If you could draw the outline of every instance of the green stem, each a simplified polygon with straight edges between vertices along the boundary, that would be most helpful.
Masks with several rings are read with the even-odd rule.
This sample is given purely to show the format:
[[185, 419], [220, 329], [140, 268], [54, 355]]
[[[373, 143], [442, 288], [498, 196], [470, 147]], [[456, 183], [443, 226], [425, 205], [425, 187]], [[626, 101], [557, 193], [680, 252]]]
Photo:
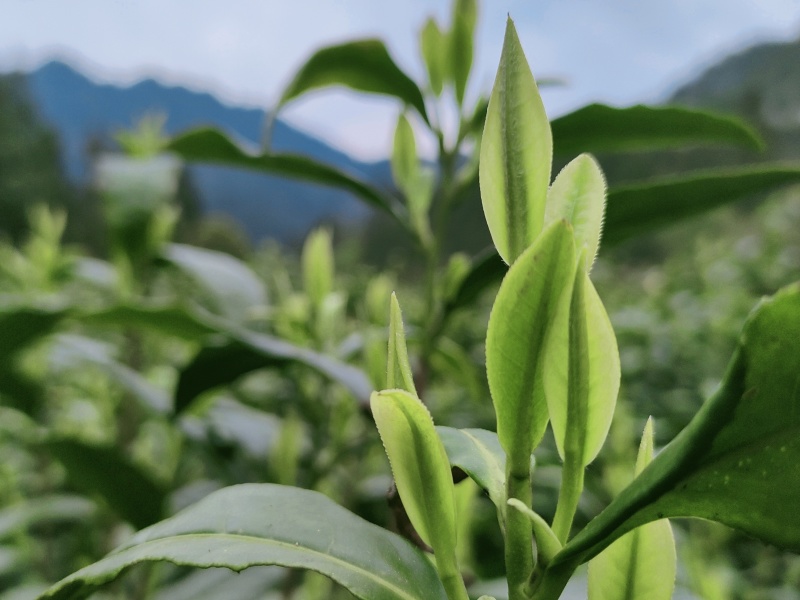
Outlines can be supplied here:
[[[535, 565], [532, 546], [533, 538], [532, 525], [527, 516], [517, 510], [506, 510], [506, 525], [505, 558], [509, 595], [509, 600], [526, 600], [530, 599], [529, 582], [534, 570]], [[530, 467], [530, 458], [525, 468], [515, 468], [508, 456], [510, 466], [507, 473], [506, 486], [507, 498], [519, 500], [526, 508], [532, 506], [532, 497]]]
[[584, 484], [584, 469], [579, 454], [567, 451], [562, 472], [562, 476], [558, 502], [552, 529], [562, 545], [567, 542]]
[[466, 589], [463, 578], [460, 573], [456, 572], [445, 574], [441, 573], [440, 576], [448, 598], [450, 600], [469, 600], [469, 596]]

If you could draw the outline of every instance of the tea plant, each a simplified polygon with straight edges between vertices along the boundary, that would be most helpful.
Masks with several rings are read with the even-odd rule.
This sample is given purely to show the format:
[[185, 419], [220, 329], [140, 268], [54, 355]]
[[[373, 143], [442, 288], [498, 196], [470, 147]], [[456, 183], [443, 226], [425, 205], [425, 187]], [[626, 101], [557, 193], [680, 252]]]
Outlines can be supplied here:
[[[317, 492], [273, 484], [236, 485], [214, 493], [176, 515], [140, 531], [105, 558], [74, 573], [45, 592], [41, 598], [83, 598], [137, 564], [161, 561], [196, 567], [226, 567], [236, 571], [262, 564], [309, 569], [328, 576], [361, 599], [468, 599], [457, 550], [459, 523], [470, 517], [457, 506], [452, 470], [456, 466], [483, 488], [494, 503], [504, 540], [509, 599], [558, 599], [577, 566], [589, 562], [589, 598], [670, 597], [676, 562], [667, 518], [694, 517], [719, 521], [791, 551], [800, 551], [800, 516], [783, 508], [794, 505], [800, 493], [798, 363], [800, 352], [800, 284], [792, 285], [763, 301], [748, 318], [722, 383], [689, 424], [668, 446], [653, 458], [653, 423], [645, 426], [633, 482], [583, 528], [574, 532], [573, 521], [585, 470], [602, 447], [611, 421], [619, 385], [619, 360], [613, 331], [589, 275], [598, 248], [605, 204], [605, 186], [599, 167], [589, 155], [578, 156], [550, 183], [550, 127], [513, 25], [509, 20], [500, 66], [488, 109], [480, 157], [481, 197], [496, 250], [510, 266], [496, 295], [486, 335], [486, 368], [498, 431], [436, 427], [418, 393], [407, 350], [399, 303], [391, 298], [386, 389], [372, 394], [370, 402], [405, 511], [423, 546], [433, 549], [433, 561], [417, 545], [355, 516]], [[537, 475], [532, 455], [550, 422], [563, 466], [557, 513], [550, 524], [537, 513], [532, 490]]]

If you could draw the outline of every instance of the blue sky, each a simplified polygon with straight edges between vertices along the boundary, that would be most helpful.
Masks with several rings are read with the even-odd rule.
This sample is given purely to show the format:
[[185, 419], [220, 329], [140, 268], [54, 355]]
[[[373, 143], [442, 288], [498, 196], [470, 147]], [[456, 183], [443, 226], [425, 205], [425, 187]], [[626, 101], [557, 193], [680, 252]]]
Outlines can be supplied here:
[[[269, 107], [292, 74], [316, 46], [377, 35], [385, 40], [396, 61], [411, 75], [421, 79], [423, 71], [417, 48], [417, 35], [426, 15], [434, 14], [442, 22], [449, 19], [449, 0], [192, 0], [3, 0], [4, 17], [0, 24], [0, 69], [34, 66], [56, 55], [70, 59], [98, 80], [129, 83], [146, 76], [215, 93], [226, 102]], [[543, 93], [548, 112], [552, 117], [593, 100], [620, 105], [660, 100], [677, 84], [688, 81], [717, 58], [758, 41], [797, 38], [800, 34], [800, 0], [484, 0], [481, 4], [475, 70], [469, 91], [473, 96], [490, 88], [499, 56], [507, 13], [514, 19], [531, 66], [537, 76], [559, 76], [569, 84]], [[361, 158], [377, 158], [387, 154], [398, 107], [393, 101], [360, 97], [344, 92], [324, 92], [297, 103], [284, 114], [292, 123]]]

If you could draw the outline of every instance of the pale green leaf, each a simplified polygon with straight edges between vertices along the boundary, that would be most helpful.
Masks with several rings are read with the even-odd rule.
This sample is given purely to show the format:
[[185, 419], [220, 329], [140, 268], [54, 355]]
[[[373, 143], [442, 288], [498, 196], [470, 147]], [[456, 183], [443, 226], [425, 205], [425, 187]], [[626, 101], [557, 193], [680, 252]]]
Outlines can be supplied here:
[[[584, 467], [592, 462], [602, 447], [609, 430], [620, 385], [620, 361], [615, 335], [606, 311], [587, 273], [580, 267], [577, 273], [571, 302], [561, 304], [548, 337], [544, 375], [544, 390], [558, 452], [564, 459], [569, 439], [577, 446], [572, 449]], [[573, 383], [578, 386], [575, 396], [572, 389]]]
[[495, 433], [481, 429], [458, 429], [437, 425], [436, 430], [444, 446], [451, 465], [461, 469], [482, 488], [487, 491], [491, 500], [502, 512], [505, 508], [506, 495], [505, 484], [505, 469], [506, 457]]
[[453, 7], [452, 28], [449, 35], [449, 48], [448, 57], [450, 64], [450, 73], [453, 81], [455, 96], [459, 106], [463, 104], [464, 95], [467, 83], [472, 66], [473, 56], [474, 34], [477, 18], [477, 0], [454, 0]]
[[402, 389], [412, 394], [417, 395], [412, 372], [409, 360], [401, 311], [396, 295], [392, 292], [390, 304], [390, 316], [387, 367], [387, 387], [391, 389]]
[[544, 345], [549, 326], [555, 316], [565, 291], [572, 283], [576, 263], [573, 238], [570, 226], [563, 221], [558, 221], [548, 228], [545, 232], [511, 267], [503, 280], [490, 315], [486, 344], [486, 363], [488, 380], [497, 418], [497, 429], [500, 443], [515, 463], [514, 468], [523, 472], [527, 469], [530, 454], [543, 435], [548, 419], [546, 402], [541, 393], [541, 373]]
[[419, 166], [416, 148], [416, 143], [413, 130], [406, 116], [400, 113], [395, 130], [391, 160], [392, 175], [397, 186], [407, 195], [414, 187], [419, 175]]
[[323, 228], [315, 230], [309, 234], [304, 243], [301, 259], [304, 288], [313, 305], [319, 310], [325, 299], [333, 290], [334, 270], [335, 272], [332, 238], [330, 230]]
[[[668, 519], [663, 519], [642, 526], [624, 535], [589, 562], [588, 577], [588, 600], [627, 600], [631, 599], [668, 600], [672, 597], [676, 578], [677, 562], [674, 538]], [[652, 419], [648, 419], [643, 435], [635, 469], [636, 476], [651, 462], [653, 451], [653, 430]]]
[[[436, 432], [430, 413], [418, 398], [403, 390], [388, 390], [373, 393], [371, 400], [372, 413], [390, 462], [398, 493], [413, 526], [424, 542], [433, 548], [437, 568], [451, 599], [467, 598], [456, 557], [457, 537], [454, 487], [448, 458], [443, 445]], [[456, 596], [451, 593], [452, 589], [458, 590]]]
[[448, 58], [447, 37], [440, 29], [435, 19], [431, 17], [427, 19], [423, 28], [420, 33], [420, 48], [427, 70], [431, 91], [437, 96], [441, 95], [447, 70]]
[[582, 154], [569, 163], [558, 175], [549, 190], [545, 212], [545, 225], [562, 218], [570, 223], [573, 227], [577, 247], [579, 251], [585, 246], [588, 251], [588, 266], [590, 270], [598, 250], [601, 235], [604, 213], [606, 184], [601, 168], [591, 155]]
[[171, 518], [145, 529], [103, 559], [74, 573], [53, 586], [42, 595], [40, 599], [81, 600], [111, 581], [136, 564], [159, 561], [202, 568], [223, 567], [238, 571], [257, 565], [274, 565], [313, 570], [328, 576], [362, 600], [447, 600], [445, 592], [430, 561], [407, 541], [354, 515], [317, 492], [269, 484], [232, 486], [216, 492]]
[[484, 211], [493, 241], [503, 259], [510, 265], [542, 232], [547, 191], [550, 181], [552, 154], [552, 138], [549, 123], [535, 81], [521, 47], [513, 22], [509, 18], [501, 59], [489, 104], [480, 152], [480, 188]]

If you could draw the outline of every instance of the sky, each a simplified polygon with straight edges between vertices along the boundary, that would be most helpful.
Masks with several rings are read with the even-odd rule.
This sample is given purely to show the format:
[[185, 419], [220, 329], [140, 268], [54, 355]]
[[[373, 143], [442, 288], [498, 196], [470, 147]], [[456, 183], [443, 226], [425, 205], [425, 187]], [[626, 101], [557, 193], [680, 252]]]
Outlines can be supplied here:
[[[416, 40], [426, 16], [434, 15], [440, 23], [449, 23], [450, 0], [119, 0], [0, 0], [3, 8], [0, 24], [0, 70], [33, 68], [52, 58], [66, 59], [97, 81], [126, 84], [148, 77], [202, 91], [210, 91], [226, 103], [269, 108], [304, 60], [318, 47], [368, 37], [382, 37], [397, 64], [421, 83], [424, 72]], [[721, 57], [757, 42], [800, 38], [800, 0], [495, 0], [482, 0], [480, 7], [474, 70], [468, 90], [468, 100], [490, 90], [499, 59], [507, 14], [513, 18], [535, 77], [559, 77], [566, 84], [541, 91], [551, 118], [595, 100], [621, 106], [662, 100], [679, 85], [689, 81]], [[399, 107], [396, 101], [329, 89], [310, 95], [285, 109], [284, 117], [292, 124], [362, 159], [377, 159], [387, 156]], [[431, 148], [431, 139], [418, 140], [423, 150]]]

